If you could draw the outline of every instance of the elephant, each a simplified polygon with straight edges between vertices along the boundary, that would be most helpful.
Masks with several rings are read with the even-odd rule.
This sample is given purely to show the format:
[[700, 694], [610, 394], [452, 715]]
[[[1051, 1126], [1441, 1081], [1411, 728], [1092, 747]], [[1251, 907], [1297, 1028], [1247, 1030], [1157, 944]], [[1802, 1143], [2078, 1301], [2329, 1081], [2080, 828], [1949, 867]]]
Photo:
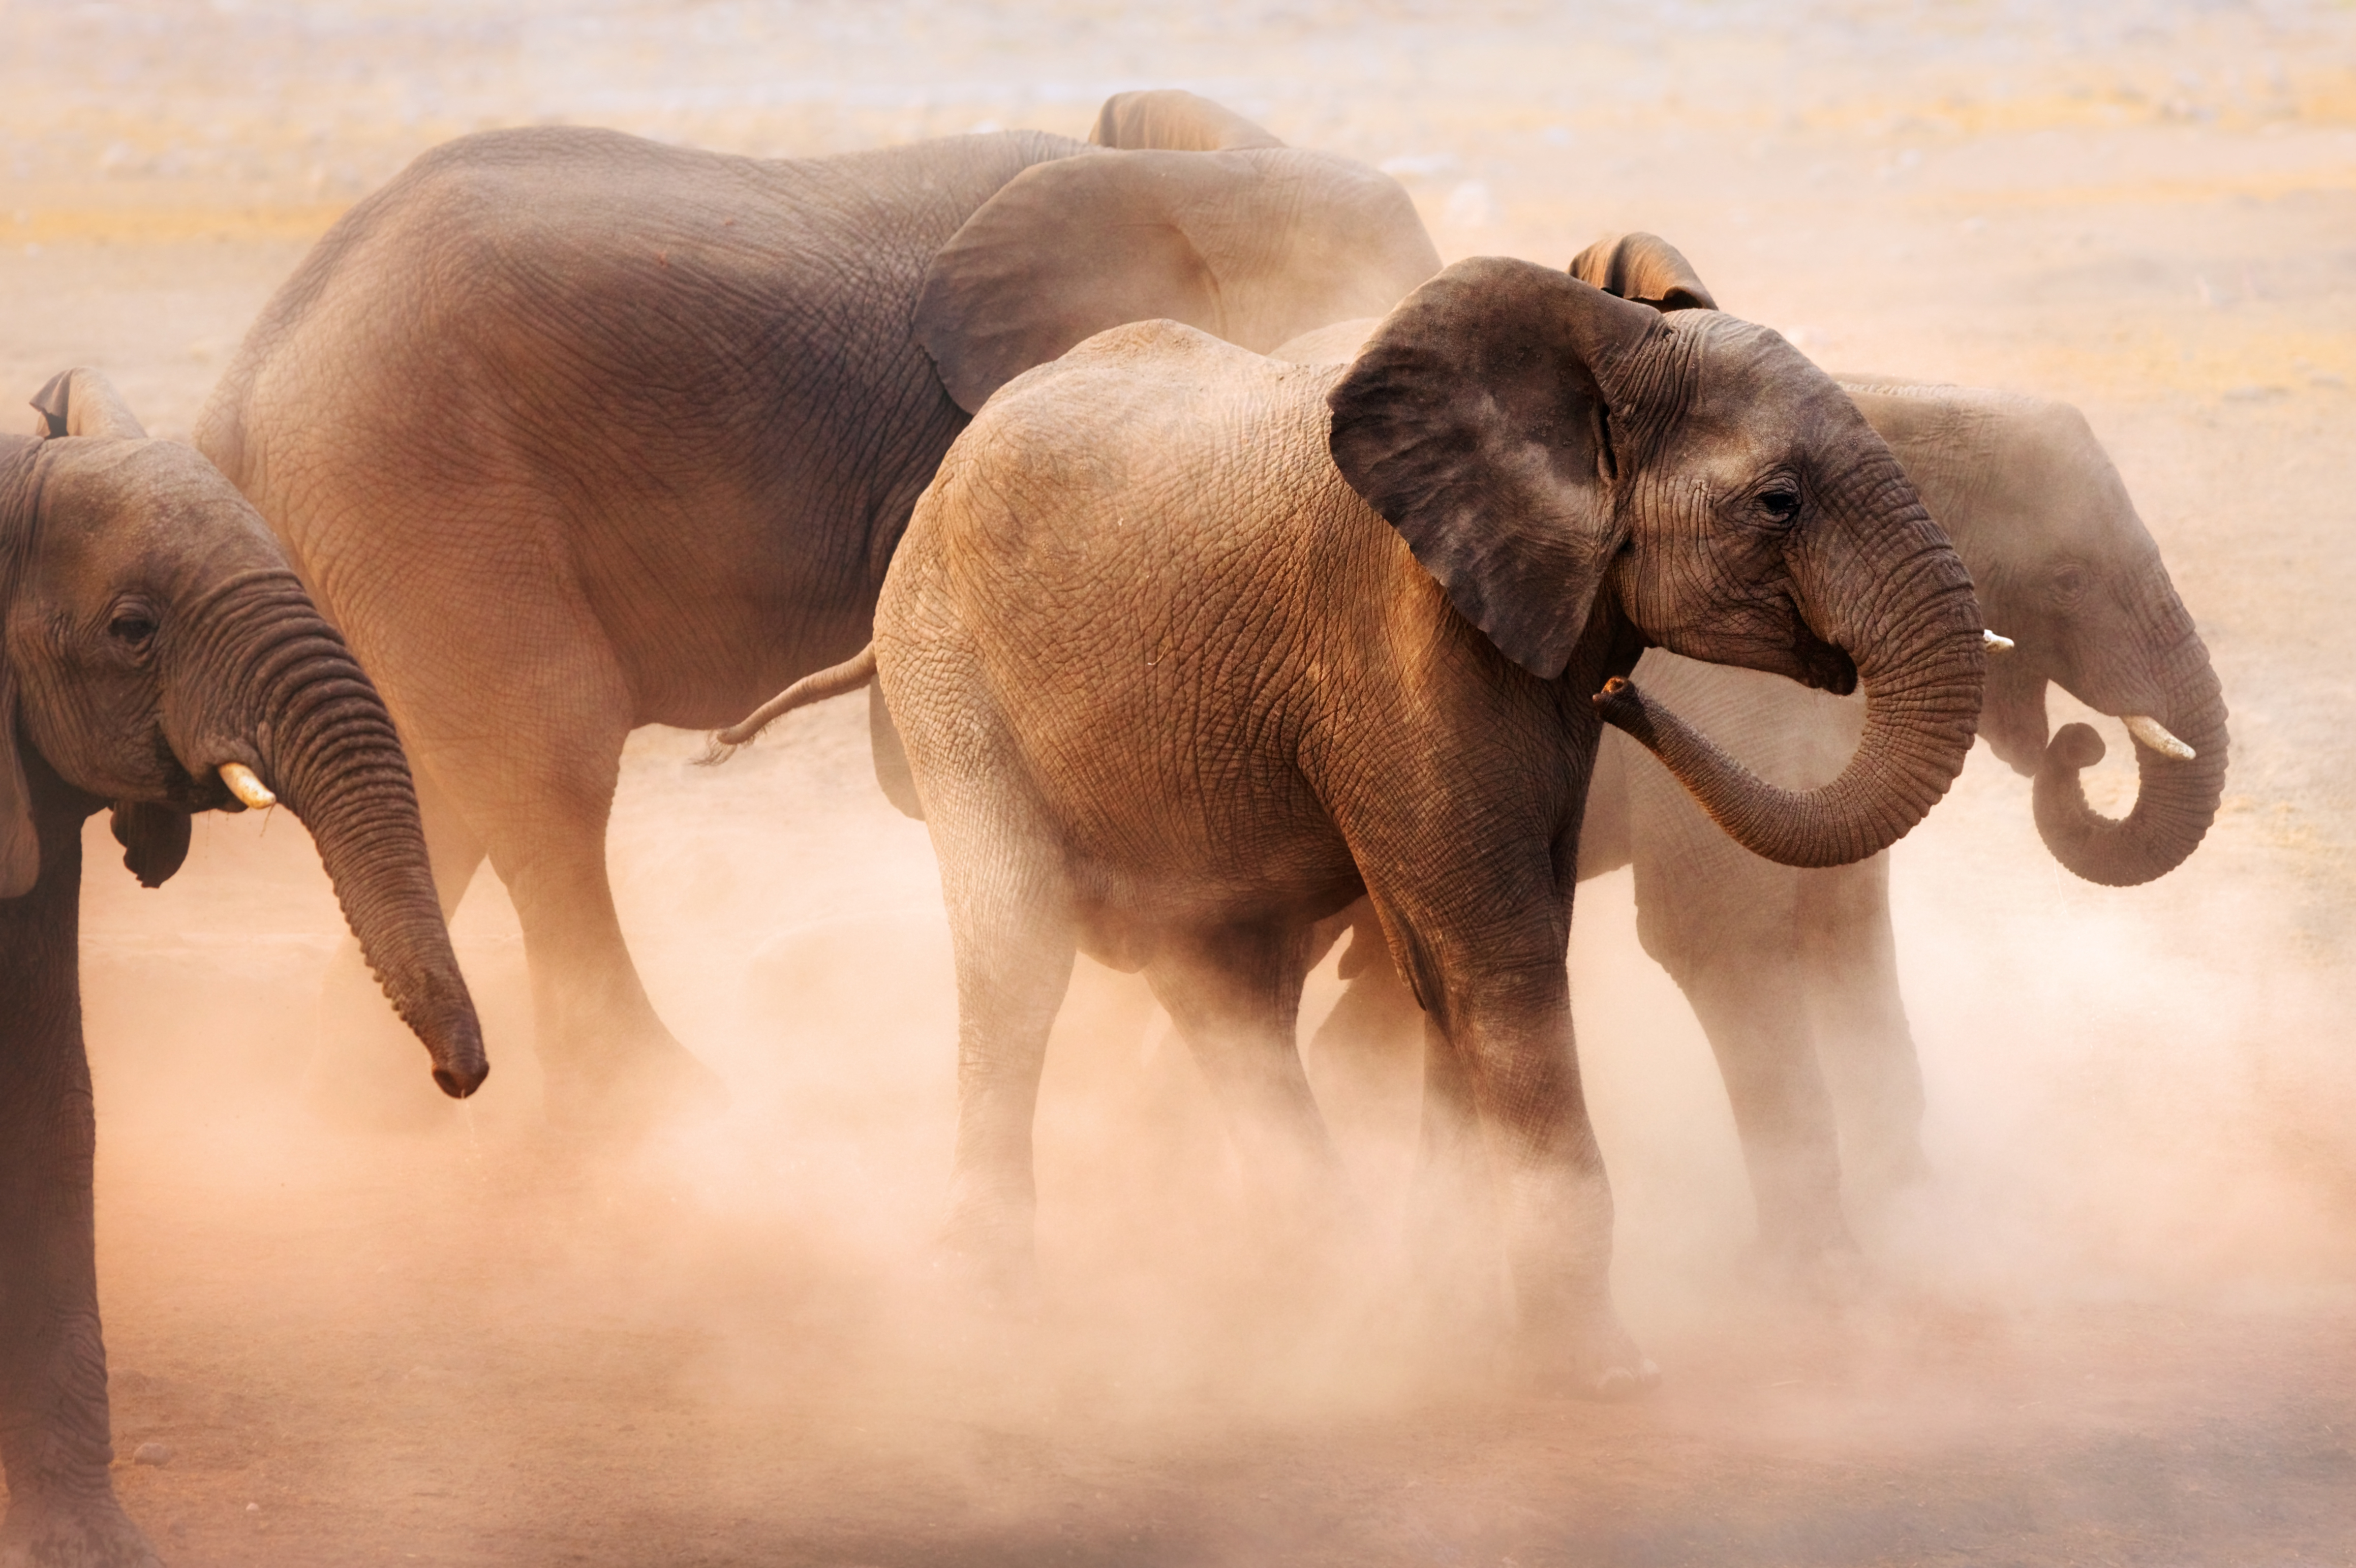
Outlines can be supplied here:
[[1411, 201], [1395, 180], [1346, 159], [1295, 148], [1190, 93], [1124, 94], [1105, 104], [1093, 144], [1030, 131], [977, 134], [810, 160], [727, 157], [583, 128], [481, 133], [434, 149], [341, 219], [267, 304], [200, 416], [196, 441], [267, 517], [312, 592], [377, 681], [410, 749], [445, 912], [487, 854], [521, 918], [552, 1119], [599, 1133], [630, 1128], [711, 1087], [656, 1013], [625, 945], [606, 874], [603, 843], [625, 738], [645, 724], [708, 728], [866, 643], [882, 580], [916, 499], [973, 411], [1003, 381], [1110, 325], [1168, 316], [1263, 349], [1325, 322], [1384, 311], [1440, 265]]
[[[1976, 389], [1837, 374], [1970, 570], [1986, 621], [2016, 645], [1991, 662], [1980, 731], [2001, 760], [2035, 779], [2035, 820], [2057, 860], [2090, 881], [2126, 886], [2166, 874], [2199, 845], [2221, 801], [2229, 748], [2222, 693], [2201, 641], [2123, 483], [2081, 412], [2062, 402]], [[1761, 1253], [1782, 1266], [1809, 1266], [1852, 1247], [1842, 1187], [1871, 1201], [1923, 1173], [1922, 1077], [1898, 982], [1886, 854], [1837, 869], [1795, 869], [1752, 856], [1715, 827], [1662, 767], [1623, 733], [1605, 735], [1588, 797], [1578, 865], [1581, 880], [1633, 864], [1640, 942], [1684, 989], [1720, 1064], [1753, 1185]], [[1831, 776], [1855, 742], [1863, 716], [1858, 705], [1751, 671], [1696, 662], [1655, 647], [1637, 666], [1642, 681], [1767, 778], [1794, 788]], [[1311, 1049], [1339, 1063], [1369, 1050], [1413, 1051], [1422, 1033], [1413, 997], [1387, 961], [1371, 912], [1359, 908], [1344, 967], [1349, 985]], [[1572, 261], [1572, 274], [1665, 311], [1717, 306], [1676, 248], [1653, 235], [1601, 240]], [[2134, 813], [2115, 824], [2091, 812], [2075, 775], [2103, 754], [2100, 738], [2078, 724], [2048, 740], [2044, 694], [2049, 681], [2128, 724], [2142, 784]], [[1313, 362], [1344, 358], [1375, 323], [1337, 324], [1277, 352]]]
[[[1311, 1198], [1339, 1179], [1293, 1040], [1315, 925], [1365, 896], [1427, 1019], [1426, 1140], [1431, 1149], [1487, 1150], [1526, 1341], [1572, 1388], [1609, 1397], [1658, 1376], [1617, 1321], [1609, 1284], [1612, 1198], [1580, 1090], [1565, 958], [1585, 795], [1606, 722], [1644, 742], [1740, 843], [1784, 864], [1834, 866], [1875, 855], [1921, 818], [1963, 765], [1981, 698], [1984, 635], [1966, 571], [1855, 405], [1778, 335], [1711, 311], [1665, 315], [1536, 263], [1483, 257], [1451, 266], [1407, 297], [1346, 366], [1285, 364], [1167, 321], [1110, 329], [1006, 386], [953, 445], [886, 574], [871, 649], [782, 696], [719, 739], [736, 745], [780, 709], [874, 678], [899, 738], [940, 865], [959, 997], [959, 1112], [946, 1243], [991, 1293], [1023, 1290], [1033, 1264], [1032, 1120], [1046, 1039], [1078, 952], [1145, 977], [1197, 1057], [1254, 1164]], [[1853, 757], [1832, 783], [1797, 795], [1763, 783], [1624, 677], [1648, 645], [1873, 699]]]
[[145, 886], [159, 886], [183, 864], [196, 811], [258, 809], [282, 799], [312, 833], [348, 923], [394, 1007], [429, 1050], [433, 1080], [453, 1098], [473, 1093], [487, 1072], [477, 1020], [438, 910], [408, 770], [390, 717], [340, 639], [319, 616], [265, 526], [244, 498], [189, 446], [149, 439], [102, 376], [79, 368], [54, 378], [37, 397], [37, 435], [0, 437], [0, 1454], [10, 1500], [0, 1535], [0, 1564], [131, 1565], [156, 1560], [112, 1491], [106, 1376], [95, 1277], [92, 1187], [95, 1117], [78, 990], [78, 930], [83, 821], [107, 806], [128, 868]]

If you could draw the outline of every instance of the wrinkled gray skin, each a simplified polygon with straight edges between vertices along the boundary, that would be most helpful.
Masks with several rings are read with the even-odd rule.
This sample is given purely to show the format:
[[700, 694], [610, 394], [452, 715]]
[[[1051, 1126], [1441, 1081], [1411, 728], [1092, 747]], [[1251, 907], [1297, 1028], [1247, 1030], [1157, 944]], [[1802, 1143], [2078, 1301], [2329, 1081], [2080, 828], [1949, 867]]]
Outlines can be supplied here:
[[409, 775], [389, 717], [337, 635], [320, 619], [260, 517], [221, 475], [188, 447], [148, 439], [102, 378], [80, 369], [53, 380], [37, 400], [42, 436], [0, 438], [0, 1456], [9, 1493], [0, 1565], [109, 1568], [156, 1561], [115, 1499], [94, 1262], [91, 1182], [96, 1120], [80, 1025], [77, 934], [82, 821], [109, 805], [128, 868], [150, 887], [173, 875], [187, 850], [192, 812], [239, 808], [218, 773], [224, 763], [250, 766], [311, 831], [352, 929], [393, 1004], [428, 1047], [434, 1079], [452, 1096], [470, 1094], [487, 1073], [477, 1020], [436, 907]]
[[[2036, 807], [2049, 847], [2076, 874], [2117, 886], [2163, 875], [2197, 848], [2218, 806], [2229, 750], [2222, 693], [2205, 650], [2115, 470], [2080, 413], [2064, 403], [1994, 392], [1849, 377], [1843, 387], [1891, 451], [1971, 572], [1987, 622], [2018, 646], [1991, 659], [1980, 732], [2017, 771], [2037, 777]], [[1753, 1182], [1762, 1251], [1792, 1264], [1850, 1245], [1842, 1189], [1870, 1201], [1922, 1172], [1921, 1074], [1897, 978], [1885, 855], [1834, 869], [1794, 869], [1751, 856], [1718, 829], [1661, 766], [1624, 735], [1609, 734], [1600, 752], [1580, 848], [1581, 879], [1633, 864], [1640, 940], [1685, 990], [1719, 1061]], [[1856, 743], [1863, 707], [1751, 672], [1701, 664], [1655, 648], [1637, 666], [1638, 680], [1770, 781], [1798, 789], [1832, 777]], [[2049, 744], [2043, 695], [2050, 680], [2104, 713], [2152, 716], [2197, 752], [2189, 763], [2136, 745], [2142, 784], [2136, 811], [2116, 825], [2092, 816], [2075, 780], [2088, 731], [2073, 725]], [[1343, 957], [1350, 986], [1312, 1047], [1340, 1065], [1357, 1053], [1419, 1050], [1422, 1029], [1411, 992], [1384, 956], [1370, 910], [1352, 920], [1365, 940]], [[1709, 297], [1676, 251], [1649, 235], [1632, 235], [1582, 253], [1572, 271], [1616, 292], [1671, 308], [1709, 307]], [[1345, 358], [1375, 323], [1333, 325], [1279, 352], [1311, 363]]]
[[[1365, 895], [1430, 1021], [1426, 1126], [1458, 1171], [1486, 1139], [1524, 1328], [1571, 1386], [1610, 1395], [1654, 1377], [1610, 1305], [1611, 1198], [1580, 1093], [1564, 961], [1584, 800], [1603, 720], [1643, 732], [1730, 832], [1785, 861], [1828, 865], [1875, 854], [1922, 816], [1960, 768], [1981, 696], [1980, 624], [1966, 574], [1880, 443], [1837, 387], [1774, 334], [1711, 312], [1663, 315], [1530, 262], [1463, 261], [1417, 290], [1346, 368], [1284, 365], [1161, 322], [1107, 332], [1005, 389], [953, 448], [895, 557], [877, 614], [873, 658], [942, 866], [960, 993], [960, 1108], [948, 1237], [989, 1282], [1018, 1289], [1031, 1264], [1033, 1114], [1043, 1053], [1076, 951], [1148, 976], [1260, 1163], [1279, 1179], [1330, 1193], [1336, 1174], [1293, 1040], [1314, 925]], [[1597, 694], [1651, 643], [1879, 699], [1842, 776], [1804, 796], [1765, 786], [1632, 688]]]
[[822, 159], [758, 160], [691, 151], [594, 130], [541, 129], [477, 134], [431, 152], [341, 219], [267, 306], [201, 418], [198, 442], [256, 505], [383, 692], [411, 751], [444, 909], [452, 909], [486, 854], [515, 901], [526, 940], [552, 1114], [580, 1125], [628, 1125], [701, 1088], [702, 1074], [656, 1015], [624, 944], [606, 875], [603, 843], [624, 740], [638, 725], [712, 726], [867, 642], [876, 594], [912, 506], [970, 412], [1002, 381], [1109, 325], [1169, 316], [1263, 350], [1320, 323], [1386, 310], [1439, 264], [1406, 193], [1368, 167], [1291, 148], [1189, 94], [1141, 94], [1108, 102], [1098, 138], [1195, 127], [1207, 151], [1115, 150], [1030, 132], [969, 136]]

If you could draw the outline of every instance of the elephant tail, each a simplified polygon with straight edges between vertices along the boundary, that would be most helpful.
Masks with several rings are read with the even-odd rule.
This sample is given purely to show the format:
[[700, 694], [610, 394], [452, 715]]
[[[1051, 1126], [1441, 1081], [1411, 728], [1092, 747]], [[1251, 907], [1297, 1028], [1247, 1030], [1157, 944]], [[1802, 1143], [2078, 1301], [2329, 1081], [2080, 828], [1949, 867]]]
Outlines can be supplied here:
[[719, 764], [752, 741], [772, 722], [791, 710], [865, 688], [873, 681], [876, 672], [875, 648], [872, 641], [851, 658], [798, 680], [734, 725], [716, 731], [707, 751], [698, 761], [702, 765]]

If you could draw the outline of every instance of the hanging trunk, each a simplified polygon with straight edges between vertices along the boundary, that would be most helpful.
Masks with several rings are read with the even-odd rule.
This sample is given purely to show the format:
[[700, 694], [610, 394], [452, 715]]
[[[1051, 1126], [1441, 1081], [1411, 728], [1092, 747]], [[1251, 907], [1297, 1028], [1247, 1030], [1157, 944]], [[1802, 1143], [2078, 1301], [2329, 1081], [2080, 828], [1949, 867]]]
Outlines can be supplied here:
[[325, 622], [290, 572], [244, 575], [221, 590], [182, 657], [191, 667], [214, 672], [194, 688], [227, 689], [230, 698], [209, 714], [191, 763], [209, 767], [250, 756], [262, 779], [310, 830], [348, 923], [393, 1008], [427, 1047], [436, 1084], [455, 1098], [471, 1094], [488, 1073], [477, 1020], [439, 910], [407, 761], [382, 702], [340, 638]]
[[1730, 837], [1763, 858], [1796, 867], [1819, 868], [1850, 863], [1876, 854], [1907, 832], [1944, 794], [1968, 752], [1980, 704], [1985, 659], [1980, 618], [1967, 573], [1886, 453], [1861, 460], [1826, 497], [1817, 534], [1795, 544], [1789, 560], [1809, 625], [1853, 658], [1869, 704], [1858, 748], [1838, 778], [1817, 789], [1794, 793], [1768, 784], [1624, 680], [1613, 679], [1594, 699], [1601, 716], [1654, 751]]

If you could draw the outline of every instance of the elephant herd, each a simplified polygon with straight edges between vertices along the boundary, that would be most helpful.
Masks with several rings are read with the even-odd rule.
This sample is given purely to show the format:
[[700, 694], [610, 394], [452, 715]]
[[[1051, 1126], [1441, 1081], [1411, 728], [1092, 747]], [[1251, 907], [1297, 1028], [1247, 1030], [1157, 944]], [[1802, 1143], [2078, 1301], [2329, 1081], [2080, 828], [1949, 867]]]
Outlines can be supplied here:
[[[114, 1497], [91, 1235], [92, 1102], [80, 1021], [76, 933], [82, 820], [108, 808], [129, 869], [152, 887], [178, 869], [194, 812], [284, 804], [310, 827], [368, 968], [455, 1097], [488, 1071], [444, 923], [487, 856], [521, 918], [552, 1120], [610, 1137], [698, 1098], [707, 1075], [657, 1017], [626, 949], [604, 866], [604, 837], [626, 737], [643, 724], [715, 728], [733, 745], [790, 707], [868, 688], [879, 783], [931, 832], [954, 941], [959, 1106], [945, 1249], [985, 1296], [1026, 1289], [1033, 1223], [1032, 1127], [1044, 1051], [1077, 953], [1144, 976], [1203, 1066], [1253, 1171], [1304, 1214], [1335, 1205], [1343, 1183], [1295, 1038], [1304, 976], [1346, 929], [1348, 988], [1320, 1034], [1338, 1050], [1420, 1049], [1427, 1179], [1494, 1192], [1525, 1342], [1558, 1381], [1608, 1396], [1655, 1379], [1611, 1304], [1612, 1200], [1579, 1083], [1565, 957], [1575, 882], [1633, 862], [1642, 942], [1687, 991], [1719, 1057], [1752, 1177], [1762, 1244], [1802, 1263], [1848, 1245], [1843, 1200], [1919, 1172], [1922, 1089], [1896, 981], [1884, 853], [1947, 789], [1977, 731], [2033, 784], [2037, 826], [2063, 866], [2114, 886], [2158, 877], [2192, 852], [2218, 806], [2227, 752], [2222, 699], [2201, 643], [2115, 470], [2074, 410], [2015, 395], [1827, 376], [1775, 334], [1726, 314], [1675, 249], [1645, 234], [1601, 241], [1563, 269], [1493, 257], [1443, 265], [1404, 190], [1354, 161], [1300, 149], [1189, 93], [1113, 98], [1087, 143], [1015, 131], [812, 160], [733, 158], [574, 128], [486, 133], [435, 149], [343, 217], [266, 305], [185, 445], [153, 440], [96, 373], [74, 369], [41, 389], [34, 436], [0, 439], [0, 1449], [10, 1494], [0, 1564], [154, 1563]], [[2128, 722], [2141, 778], [2131, 816], [2102, 818], [2077, 784], [2103, 744], [2082, 724], [2048, 735], [2047, 683]]]

